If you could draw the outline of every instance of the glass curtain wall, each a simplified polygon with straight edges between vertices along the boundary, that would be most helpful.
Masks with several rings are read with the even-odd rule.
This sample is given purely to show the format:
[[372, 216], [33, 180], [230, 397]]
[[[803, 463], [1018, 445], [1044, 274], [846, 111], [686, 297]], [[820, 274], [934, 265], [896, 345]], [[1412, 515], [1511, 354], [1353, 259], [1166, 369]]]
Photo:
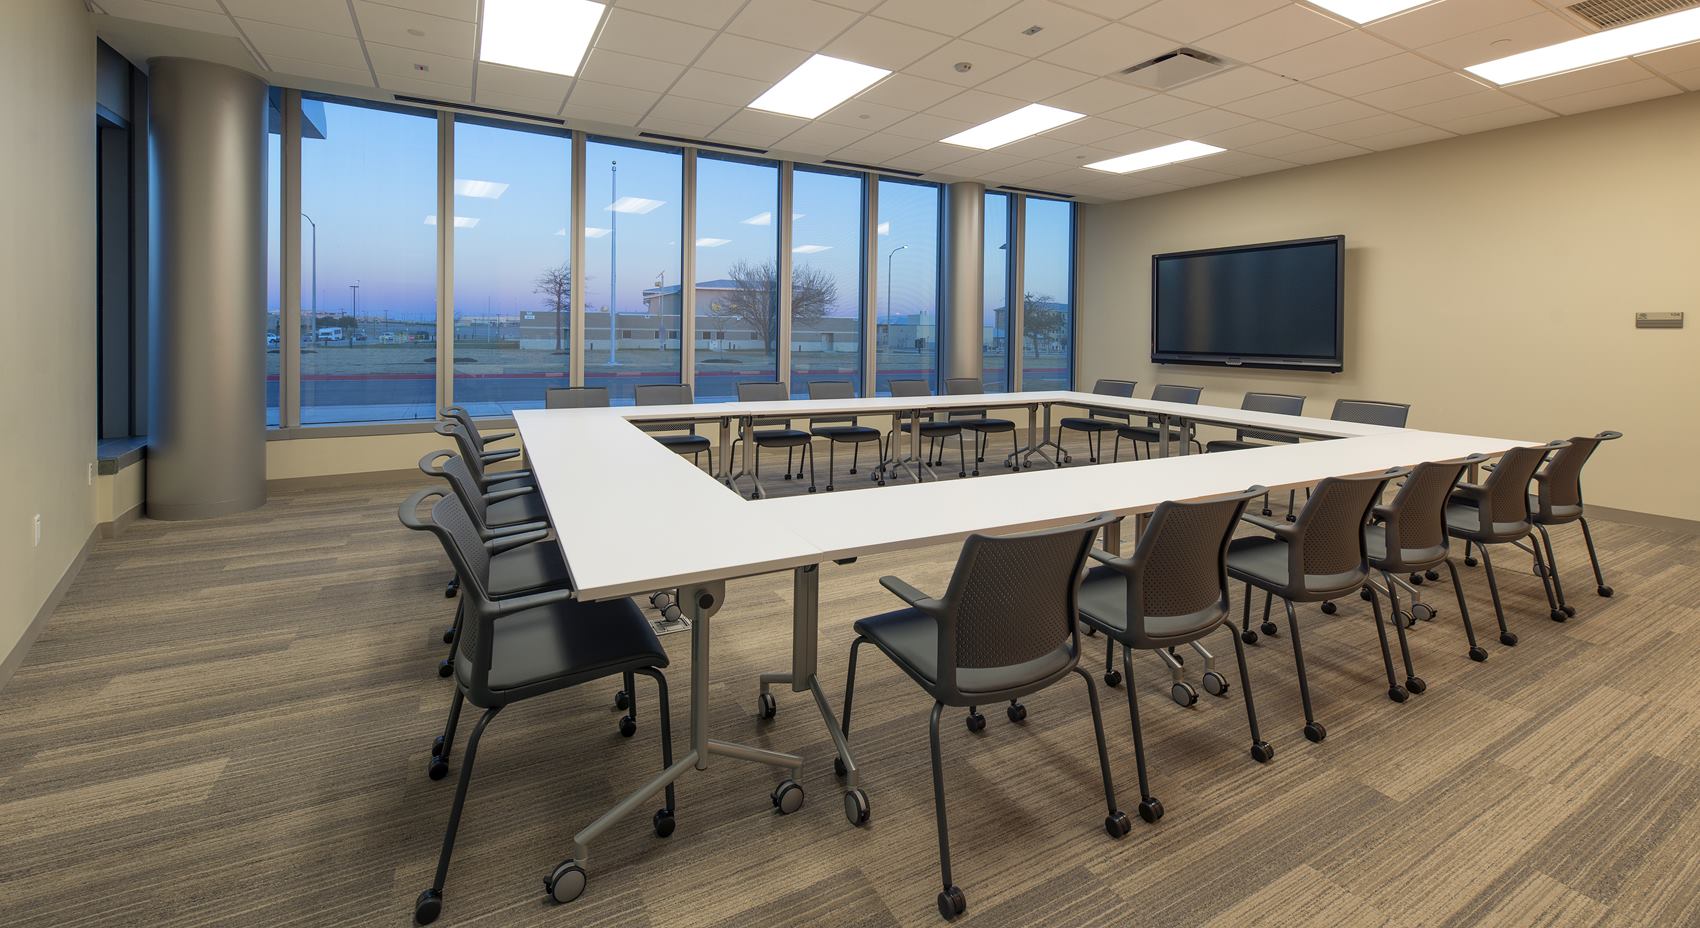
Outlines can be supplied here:
[[984, 201], [982, 367], [983, 388], [987, 392], [1007, 392], [1010, 387], [1009, 345], [1010, 317], [1009, 308], [1010, 263], [1009, 234], [1012, 197], [1007, 193], [986, 193]]
[[[696, 160], [695, 303], [695, 397], [701, 401], [735, 400], [739, 381], [777, 381], [780, 281], [778, 276], [779, 208], [779, 164], [702, 152]], [[676, 286], [666, 298], [677, 300]]]
[[889, 395], [892, 379], [923, 379], [934, 393], [938, 388], [938, 328], [941, 189], [937, 185], [881, 178], [879, 182], [878, 207], [879, 277], [876, 376], [876, 395]]
[[790, 385], [793, 397], [808, 398], [808, 384], [815, 380], [849, 381], [856, 396], [862, 394], [862, 338], [864, 320], [865, 182], [862, 175], [800, 168], [793, 170], [792, 295], [792, 366]]
[[267, 272], [265, 314], [265, 374], [266, 424], [269, 429], [280, 426], [281, 383], [280, 379], [283, 338], [281, 308], [281, 131], [268, 132], [267, 171]]
[[1073, 203], [1030, 197], [1025, 200], [1024, 256], [1023, 341], [1021, 358], [1022, 388], [1026, 391], [1069, 389], [1072, 382], [1072, 355], [1074, 336], [1073, 271], [1074, 258]]

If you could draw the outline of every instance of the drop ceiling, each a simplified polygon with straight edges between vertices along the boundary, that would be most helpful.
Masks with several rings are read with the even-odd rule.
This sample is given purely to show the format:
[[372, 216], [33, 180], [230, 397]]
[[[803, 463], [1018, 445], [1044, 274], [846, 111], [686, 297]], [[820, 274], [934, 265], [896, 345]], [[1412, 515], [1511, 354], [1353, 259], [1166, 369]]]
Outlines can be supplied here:
[[[1288, 0], [613, 0], [600, 32], [576, 79], [477, 62], [480, 0], [87, 0], [99, 34], [133, 60], [184, 54], [249, 68], [277, 85], [384, 99], [398, 94], [564, 120], [573, 127], [631, 136], [643, 131], [756, 149], [806, 162], [840, 161], [916, 173], [938, 181], [967, 180], [1068, 194], [1089, 202], [1123, 200], [1700, 89], [1700, 43], [1499, 89], [1467, 76], [1464, 67], [1587, 34], [1594, 29], [1555, 0], [1440, 0], [1363, 27]], [[744, 107], [816, 51], [893, 70], [886, 80], [813, 121], [754, 111]], [[938, 140], [1030, 103], [1042, 103], [1086, 114], [1086, 119], [984, 153]], [[1114, 78], [1124, 69], [1184, 46], [1227, 60], [1227, 69], [1161, 93]], [[1087, 170], [1084, 164], [1186, 139], [1217, 145], [1228, 151], [1192, 162], [1120, 176]]]

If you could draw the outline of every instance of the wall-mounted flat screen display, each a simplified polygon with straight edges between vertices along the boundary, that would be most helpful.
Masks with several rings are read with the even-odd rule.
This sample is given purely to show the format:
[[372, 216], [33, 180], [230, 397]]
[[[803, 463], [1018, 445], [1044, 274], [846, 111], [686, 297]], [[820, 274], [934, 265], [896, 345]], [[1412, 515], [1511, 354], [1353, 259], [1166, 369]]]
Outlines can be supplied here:
[[1152, 259], [1152, 358], [1153, 362], [1341, 371], [1343, 364], [1344, 235], [1155, 255]]

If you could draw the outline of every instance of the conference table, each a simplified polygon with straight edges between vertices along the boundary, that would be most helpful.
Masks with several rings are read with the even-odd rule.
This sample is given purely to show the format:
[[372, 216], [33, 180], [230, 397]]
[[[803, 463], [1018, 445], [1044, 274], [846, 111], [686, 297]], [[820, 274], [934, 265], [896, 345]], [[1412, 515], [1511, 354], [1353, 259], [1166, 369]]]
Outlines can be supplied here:
[[[810, 695], [834, 743], [848, 818], [868, 807], [856, 761], [818, 679], [818, 585], [823, 567], [871, 555], [961, 540], [975, 533], [1007, 533], [1083, 521], [1101, 513], [1139, 517], [1165, 501], [1205, 498], [1261, 485], [1273, 491], [1312, 486], [1327, 477], [1374, 473], [1427, 461], [1454, 460], [1478, 453], [1493, 456], [1529, 442], [1066, 391], [515, 411], [516, 425], [579, 599], [587, 602], [673, 590], [690, 630], [690, 748], [675, 762], [574, 836], [573, 862], [585, 867], [591, 842], [617, 820], [649, 801], [690, 769], [704, 770], [716, 755], [778, 767], [788, 772], [770, 797], [782, 814], [802, 805], [801, 756], [708, 737], [711, 619], [723, 607], [727, 580], [786, 571], [793, 574], [792, 648], [789, 669], [761, 675], [762, 706], [774, 684]], [[891, 421], [988, 408], [1027, 410], [1028, 435], [1023, 464], [1049, 444], [1049, 414], [1058, 406], [1117, 411], [1151, 419], [1163, 437], [1157, 454], [1144, 460], [1076, 467], [1031, 468], [1000, 479], [925, 480], [925, 467], [909, 471], [915, 482], [859, 492], [816, 493], [769, 500], [750, 500], [728, 488], [732, 434], [771, 418], [891, 417]], [[1166, 438], [1172, 426], [1184, 431], [1197, 423], [1283, 433], [1316, 440], [1216, 454], [1173, 453]], [[720, 428], [721, 468], [714, 475], [662, 445], [640, 424], [689, 423]], [[910, 459], [920, 463], [920, 429], [910, 429]], [[1104, 532], [1104, 547], [1119, 550], [1119, 529]], [[1035, 423], [1043, 415], [1046, 433], [1041, 439]]]

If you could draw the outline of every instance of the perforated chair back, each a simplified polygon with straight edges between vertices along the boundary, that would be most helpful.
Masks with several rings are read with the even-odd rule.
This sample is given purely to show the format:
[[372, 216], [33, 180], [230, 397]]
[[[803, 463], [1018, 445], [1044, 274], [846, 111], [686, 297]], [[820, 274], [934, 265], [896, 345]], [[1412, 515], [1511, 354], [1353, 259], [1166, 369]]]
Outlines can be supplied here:
[[[1078, 656], [1078, 594], [1087, 553], [1098, 530], [1114, 520], [1107, 515], [1089, 521], [1052, 529], [1002, 536], [972, 535], [966, 540], [944, 597], [939, 623], [938, 684], [947, 693], [961, 695], [956, 682], [959, 670], [1015, 667], [1050, 655], [1066, 645], [1071, 651], [1070, 668]], [[1011, 680], [1013, 686], [1029, 684], [1036, 680]]]
[[1147, 648], [1161, 647], [1166, 639], [1192, 639], [1222, 623], [1229, 610], [1226, 552], [1248, 501], [1268, 492], [1265, 487], [1255, 486], [1235, 495], [1190, 502], [1165, 501], [1152, 513], [1129, 561], [1128, 578], [1127, 625], [1134, 647]]
[[[1247, 392], [1242, 402], [1242, 410], [1298, 416], [1302, 414], [1306, 397], [1301, 395], [1255, 392]], [[1236, 441], [1296, 443], [1300, 440], [1298, 436], [1287, 433], [1268, 432], [1240, 429], [1236, 431]]]
[[[467, 659], [471, 669], [470, 690], [488, 692], [488, 676], [492, 661], [490, 625], [496, 611], [491, 605], [488, 593], [490, 553], [475, 522], [457, 494], [433, 488], [416, 493], [402, 504], [398, 514], [403, 524], [410, 529], [429, 531], [441, 542], [459, 578], [464, 612], [456, 638], [456, 652]], [[418, 512], [420, 505], [434, 498], [429, 520], [421, 518]]]
[[421, 471], [427, 475], [446, 480], [453, 495], [460, 499], [480, 531], [487, 529], [486, 504], [483, 492], [467, 465], [464, 457], [445, 448], [425, 454], [420, 460], [418, 465]]
[[1408, 472], [1403, 469], [1394, 469], [1382, 474], [1362, 477], [1332, 477], [1323, 479], [1314, 489], [1293, 524], [1289, 563], [1289, 586], [1294, 591], [1310, 593], [1356, 589], [1368, 574], [1367, 551], [1364, 528], [1387, 483]]
[[474, 418], [468, 409], [462, 406], [456, 405], [445, 409], [445, 416], [460, 424], [472, 438], [476, 446], [481, 449], [484, 447], [484, 438], [477, 426]]
[[[1128, 398], [1133, 396], [1137, 381], [1109, 379], [1098, 379], [1091, 392], [1098, 395]], [[1117, 420], [1126, 423], [1131, 417], [1124, 411], [1088, 407], [1088, 415], [1093, 418]]]
[[464, 467], [481, 489], [488, 485], [490, 478], [483, 465], [483, 453], [481, 443], [464, 426], [459, 420], [437, 422], [433, 427], [435, 432], [453, 439], [459, 452]]
[[1569, 446], [1567, 442], [1555, 441], [1541, 446], [1511, 448], [1502, 455], [1482, 485], [1482, 493], [1478, 503], [1481, 531], [1502, 538], [1521, 537], [1531, 530], [1531, 515], [1528, 489], [1534, 475], [1549, 454]]
[[545, 398], [545, 408], [553, 409], [572, 408], [595, 408], [608, 407], [610, 403], [609, 390], [605, 387], [596, 387], [582, 386], [547, 388]]
[[[853, 384], [847, 380], [815, 380], [808, 384], [809, 400], [854, 399], [855, 393]], [[810, 418], [809, 427], [824, 426], [855, 425], [860, 421], [856, 415], [837, 416]]]
[[[1159, 384], [1154, 387], [1151, 399], [1155, 401], [1182, 404], [1197, 404], [1201, 397], [1203, 387], [1168, 384]], [[1158, 427], [1159, 419], [1155, 417], [1147, 417], [1147, 427]]]
[[1568, 446], [1553, 452], [1544, 469], [1536, 475], [1537, 487], [1536, 500], [1541, 521], [1549, 524], [1556, 520], [1566, 521], [1582, 515], [1582, 496], [1580, 478], [1583, 467], [1602, 442], [1622, 438], [1621, 432], [1605, 431], [1591, 437], [1580, 436], [1569, 439]]
[[927, 381], [922, 379], [893, 379], [888, 382], [891, 397], [915, 397], [932, 395]]
[[[984, 383], [978, 378], [948, 378], [946, 382], [945, 395], [959, 396], [984, 394]], [[947, 419], [985, 419], [988, 413], [988, 408], [976, 408], [974, 409], [954, 409], [949, 411]]]
[[1382, 524], [1385, 540], [1384, 556], [1370, 565], [1378, 569], [1399, 572], [1422, 570], [1446, 558], [1449, 541], [1446, 523], [1446, 511], [1453, 489], [1468, 467], [1486, 461], [1486, 455], [1476, 454], [1461, 461], [1427, 462], [1415, 465], [1389, 503], [1375, 508], [1374, 517]]
[[1345, 399], [1336, 400], [1331, 416], [1333, 420], [1404, 428], [1407, 422], [1410, 405], [1398, 403]]
[[[788, 387], [780, 381], [745, 381], [737, 384], [737, 393], [739, 402], [789, 402], [791, 398]], [[769, 417], [754, 420], [752, 424], [756, 427], [767, 427], [790, 428], [791, 419], [783, 417]]]
[[[672, 405], [688, 405], [694, 403], [693, 389], [689, 384], [679, 383], [675, 384], [641, 384], [634, 387], [634, 405], [641, 406]], [[694, 424], [686, 421], [639, 422], [638, 427], [643, 431], [649, 432], [674, 430], [688, 427], [694, 435]]]

